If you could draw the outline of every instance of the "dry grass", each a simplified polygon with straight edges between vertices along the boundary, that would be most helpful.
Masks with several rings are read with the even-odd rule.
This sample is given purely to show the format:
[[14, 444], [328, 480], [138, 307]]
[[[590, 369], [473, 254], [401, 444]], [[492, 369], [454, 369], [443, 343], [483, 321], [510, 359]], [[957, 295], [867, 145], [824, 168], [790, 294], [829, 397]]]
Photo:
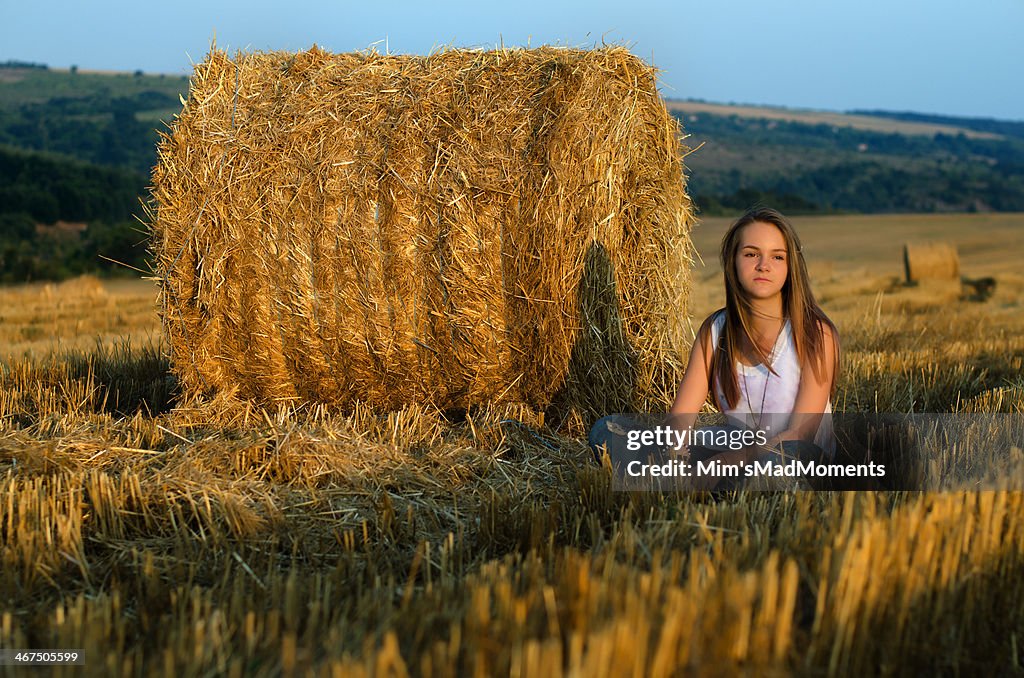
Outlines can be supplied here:
[[130, 334], [137, 341], [159, 341], [160, 331], [155, 305], [157, 291], [154, 286], [139, 282], [117, 281], [104, 283], [92, 276], [86, 276], [60, 283], [41, 283], [0, 289], [0, 358], [30, 355], [41, 357], [57, 348], [84, 349], [99, 343], [109, 345]]
[[[389, 353], [396, 325], [366, 319], [368, 306], [397, 309], [393, 242], [370, 222], [400, 218], [406, 173], [387, 174], [380, 137], [339, 140], [378, 159], [343, 167], [368, 173], [371, 191], [342, 206], [317, 201], [308, 166], [325, 138], [314, 138], [282, 165], [262, 164], [254, 126], [232, 135], [254, 89], [292, 82], [229, 69], [208, 74], [207, 85], [225, 87], [220, 122], [199, 131], [215, 158], [198, 177], [186, 222], [206, 208], [268, 201], [287, 206], [286, 217], [344, 211], [347, 242], [380, 250], [364, 259], [343, 256], [325, 295], [309, 294], [322, 275], [292, 259], [280, 268], [294, 280], [274, 280], [276, 296], [254, 294], [262, 262], [233, 256], [259, 228], [180, 251], [196, 279], [181, 294], [241, 308], [244, 316], [217, 315], [204, 351], [234, 353], [226, 368], [263, 382], [262, 391], [288, 400], [279, 407], [254, 406], [226, 388], [211, 400], [174, 400], [177, 387], [159, 332], [152, 285], [115, 289], [92, 280], [0, 291], [0, 648], [82, 648], [86, 675], [707, 675], [1008, 674], [1022, 671], [1024, 632], [1024, 493], [1017, 491], [906, 493], [746, 493], [730, 496], [616, 493], [581, 441], [585, 422], [568, 418], [556, 432], [541, 411], [509, 403], [449, 411], [428, 405], [326, 407], [294, 403], [295, 385], [277, 386], [286, 354], [307, 362], [284, 370], [328, 384], [337, 367], [370, 373], [388, 364], [461, 371], [460, 361], [420, 348], [406, 356]], [[957, 224], [913, 217], [898, 238], [892, 217], [857, 222], [887, 237], [870, 237], [838, 217], [801, 225], [817, 292], [842, 333], [845, 360], [836, 406], [844, 412], [1024, 412], [1023, 281], [1008, 243], [1019, 234], [1019, 214], [993, 225], [1000, 238]], [[400, 154], [438, 167], [435, 210], [418, 213], [433, 253], [468, 252], [439, 243], [439, 221], [459, 223], [447, 236], [461, 242], [491, 238], [500, 215], [499, 198], [465, 201], [466, 184], [493, 186], [488, 167], [446, 165], [447, 156], [414, 146], [396, 95], [374, 111], [395, 129]], [[985, 305], [961, 301], [958, 286], [900, 287], [899, 246], [913, 229], [958, 243], [965, 274], [997, 276], [996, 294]], [[453, 311], [416, 336], [491, 337], [488, 289], [472, 286], [502, 265], [491, 249], [488, 256], [462, 258], [449, 277], [473, 323]], [[1020, 456], [1020, 426], [1011, 423], [963, 435], [959, 447], [937, 450], [933, 475], [959, 477], [1004, 452]], [[719, 305], [720, 281], [698, 231], [697, 246], [712, 268], [696, 269], [691, 314], [699, 318]], [[308, 92], [280, 104], [296, 128], [316, 108], [317, 54], [296, 63]], [[567, 268], [645, 299], [586, 250], [567, 256]], [[364, 319], [347, 343], [329, 334], [342, 325], [310, 318], [342, 311], [320, 298], [350, 300]], [[585, 306], [606, 335], [624, 322], [597, 299], [585, 303], [569, 294], [568, 313], [576, 320]], [[512, 381], [485, 368], [458, 377], [481, 403], [490, 387]], [[496, 125], [468, 106], [450, 128], [485, 132]], [[317, 242], [312, 220], [296, 232], [265, 231], [267, 240]], [[537, 256], [565, 235], [556, 227], [521, 248]], [[252, 164], [219, 165], [228, 146], [251, 154]], [[561, 196], [535, 208], [557, 216], [577, 207]], [[340, 360], [353, 342], [370, 346], [360, 366]], [[208, 191], [237, 188], [240, 202], [208, 200]], [[421, 289], [425, 309], [447, 290], [444, 283]], [[214, 209], [217, 224], [240, 228], [245, 220]], [[248, 169], [273, 166], [276, 174], [237, 181]], [[535, 172], [531, 196], [555, 190]], [[525, 310], [547, 319], [544, 302], [529, 298]], [[573, 167], [579, 162], [566, 145], [550, 144]], [[400, 374], [378, 379], [376, 388], [401, 384]], [[551, 271], [527, 271], [551, 286]], [[606, 203], [583, 205], [603, 216]], [[495, 95], [530, 100], [511, 89]], [[344, 275], [354, 289], [338, 295]], [[382, 73], [376, 85], [404, 76]]]
[[[647, 675], [763, 673], [781, 675], [1008, 673], [1021, 670], [1024, 629], [1024, 495], [1020, 491], [920, 493], [751, 493], [728, 497], [615, 493], [605, 470], [592, 467], [579, 430], [551, 431], [537, 412], [513, 405], [474, 409], [458, 419], [426, 406], [409, 406], [387, 414], [361, 407], [345, 415], [324, 407], [256, 408], [224, 394], [211, 402], [173, 403], [169, 366], [158, 347], [101, 340], [96, 348], [5, 353], [0, 379], [0, 647], [85, 649], [87, 675]], [[839, 406], [848, 411], [1024, 412], [1022, 324], [1018, 298], [1004, 285], [986, 306], [870, 280], [837, 266], [818, 283], [844, 339], [845, 361]], [[41, 324], [70, 345], [77, 326], [104, 333], [111, 311], [91, 281], [66, 285], [59, 296], [38, 287], [3, 289], [6, 339], [18, 347], [22, 328]], [[946, 460], [968, 462], [1017, 428], [977, 437], [977, 450], [950, 450]], [[114, 306], [120, 310], [152, 299], [152, 287], [142, 282]], [[159, 320], [140, 313], [130, 332], [144, 336]], [[698, 279], [697, 303], [715, 303]]]
[[[1012, 274], [1020, 275], [1020, 233], [1024, 225], [1024, 213], [980, 213], [976, 214], [912, 214], [805, 216], [791, 219], [801, 238], [809, 265], [831, 265], [837, 273], [860, 273], [861, 277], [892, 275], [902, 277], [904, 273], [901, 247], [906, 241], [942, 240], [952, 243], [958, 249], [962, 274], [972, 277]], [[692, 235], [696, 248], [708, 266], [716, 266], [717, 251], [722, 236], [728, 227], [729, 219], [715, 217], [704, 219]], [[702, 269], [698, 265], [695, 275], [700, 275]]]

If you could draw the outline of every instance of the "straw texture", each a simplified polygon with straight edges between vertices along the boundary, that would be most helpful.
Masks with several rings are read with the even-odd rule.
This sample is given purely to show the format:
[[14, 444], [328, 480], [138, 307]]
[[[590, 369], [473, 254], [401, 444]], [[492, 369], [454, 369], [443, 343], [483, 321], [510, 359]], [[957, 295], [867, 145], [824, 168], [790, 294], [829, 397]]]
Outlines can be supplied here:
[[174, 368], [187, 394], [229, 390], [256, 401], [299, 400], [349, 406], [357, 401], [388, 409], [416, 401], [457, 409], [478, 403], [521, 402], [536, 408], [588, 412], [665, 407], [670, 401], [688, 336], [686, 314], [692, 209], [685, 191], [680, 130], [657, 93], [654, 70], [619, 46], [588, 51], [546, 47], [532, 50], [447, 51], [424, 57], [328, 52], [228, 54], [214, 49], [193, 75], [189, 100], [159, 147], [160, 160], [153, 173], [153, 247], [161, 284], [162, 322], [170, 343]]
[[933, 279], [954, 280], [959, 278], [959, 257], [955, 244], [945, 241], [906, 243], [904, 247], [904, 263], [907, 282], [918, 282], [925, 279]]

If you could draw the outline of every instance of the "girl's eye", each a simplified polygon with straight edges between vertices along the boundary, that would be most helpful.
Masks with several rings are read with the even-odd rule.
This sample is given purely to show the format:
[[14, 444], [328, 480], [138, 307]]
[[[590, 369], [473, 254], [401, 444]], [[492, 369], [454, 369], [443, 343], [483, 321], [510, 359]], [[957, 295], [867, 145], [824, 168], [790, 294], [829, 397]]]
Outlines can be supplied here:
[[776, 255], [775, 258], [776, 259], [780, 261], [784, 261], [785, 259], [785, 257], [781, 255]]

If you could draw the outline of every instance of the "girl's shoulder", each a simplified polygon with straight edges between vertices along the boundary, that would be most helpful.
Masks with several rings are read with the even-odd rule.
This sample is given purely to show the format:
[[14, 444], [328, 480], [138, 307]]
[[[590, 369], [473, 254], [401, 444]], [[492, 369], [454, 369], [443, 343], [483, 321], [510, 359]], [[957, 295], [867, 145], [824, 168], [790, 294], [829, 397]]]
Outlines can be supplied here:
[[704, 321], [709, 327], [714, 326], [720, 328], [726, 323], [728, 315], [726, 307], [722, 307], [710, 314]]
[[833, 321], [819, 309], [814, 318], [816, 331], [826, 340], [838, 344], [839, 340], [839, 333]]
[[723, 307], [715, 311], [705, 318], [698, 331], [699, 332], [704, 332], [709, 330], [714, 326], [720, 327], [724, 324], [726, 317], [726, 308]]
[[710, 314], [702, 323], [697, 332], [697, 338], [706, 346], [710, 346], [716, 344], [726, 319], [726, 309], [723, 307]]

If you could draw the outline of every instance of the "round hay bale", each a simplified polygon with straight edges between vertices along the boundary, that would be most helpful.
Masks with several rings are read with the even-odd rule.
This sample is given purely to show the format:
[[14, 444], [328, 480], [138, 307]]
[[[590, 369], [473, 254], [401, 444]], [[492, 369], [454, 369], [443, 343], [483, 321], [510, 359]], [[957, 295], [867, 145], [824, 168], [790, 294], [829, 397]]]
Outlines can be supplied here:
[[153, 180], [153, 246], [161, 288], [161, 315], [174, 367], [186, 394], [237, 388], [239, 394], [256, 401], [312, 401], [347, 406], [358, 401], [385, 408], [426, 401], [444, 409], [516, 400], [536, 408], [596, 412], [665, 408], [671, 402], [689, 337], [686, 314], [693, 211], [685, 190], [680, 129], [656, 91], [655, 71], [621, 47], [584, 51], [547, 47], [533, 50], [447, 51], [424, 57], [310, 52], [237, 54], [234, 59], [215, 49], [194, 71], [188, 102], [161, 143]]
[[907, 283], [915, 283], [927, 279], [954, 280], [959, 278], [959, 259], [956, 247], [951, 243], [942, 241], [920, 243], [908, 243], [904, 245], [904, 262]]
[[74, 298], [87, 298], [93, 300], [105, 299], [108, 295], [105, 287], [100, 279], [90, 274], [85, 274], [61, 282], [52, 288], [52, 295], [65, 299]]

